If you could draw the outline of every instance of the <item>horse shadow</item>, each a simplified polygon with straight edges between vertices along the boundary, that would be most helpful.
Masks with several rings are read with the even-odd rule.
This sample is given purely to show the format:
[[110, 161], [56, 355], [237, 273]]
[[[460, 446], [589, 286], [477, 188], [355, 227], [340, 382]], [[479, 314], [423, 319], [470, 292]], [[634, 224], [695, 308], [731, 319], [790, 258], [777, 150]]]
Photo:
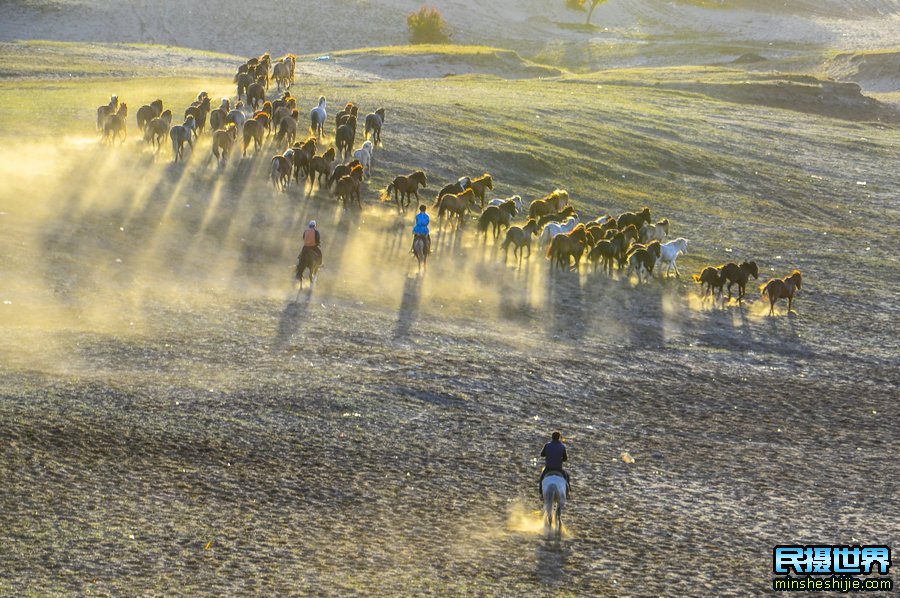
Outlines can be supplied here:
[[569, 576], [565, 569], [571, 550], [557, 538], [547, 538], [536, 547], [535, 552], [537, 566], [536, 575], [542, 583], [557, 585], [565, 582]]
[[306, 318], [308, 311], [312, 291], [311, 287], [307, 287], [297, 293], [296, 300], [288, 302], [280, 314], [275, 337], [271, 347], [273, 351], [282, 351], [288, 346], [293, 336], [300, 328], [301, 324]]
[[397, 319], [394, 332], [394, 338], [405, 338], [409, 336], [413, 327], [417, 321], [421, 299], [421, 285], [422, 277], [421, 276], [407, 277], [405, 282]]

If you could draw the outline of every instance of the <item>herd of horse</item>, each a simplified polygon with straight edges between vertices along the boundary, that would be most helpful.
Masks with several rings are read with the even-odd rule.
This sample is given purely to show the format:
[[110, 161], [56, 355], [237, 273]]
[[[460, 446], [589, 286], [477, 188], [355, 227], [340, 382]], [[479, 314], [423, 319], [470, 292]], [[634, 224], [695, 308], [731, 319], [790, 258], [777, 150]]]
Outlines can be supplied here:
[[[212, 154], [221, 168], [238, 147], [245, 158], [252, 144], [254, 158], [268, 140], [280, 151], [270, 159], [269, 177], [274, 188], [286, 193], [293, 182], [330, 190], [345, 210], [355, 204], [362, 208], [361, 185], [372, 175], [374, 151], [379, 144], [386, 111], [381, 107], [365, 116], [363, 142], [355, 150], [359, 107], [350, 101], [335, 116], [332, 143], [326, 148], [327, 99], [321, 95], [309, 112], [309, 136], [299, 141], [300, 117], [297, 98], [289, 91], [295, 80], [296, 57], [290, 53], [274, 61], [268, 53], [241, 64], [235, 75], [236, 101], [224, 97], [215, 109], [208, 94], [202, 91], [185, 111], [183, 123], [172, 125], [172, 113], [159, 98], [139, 108], [135, 117], [145, 143], [158, 154], [168, 134], [172, 147], [173, 162], [184, 160], [186, 147], [193, 150], [195, 141], [209, 129]], [[478, 232], [498, 243], [505, 229], [502, 260], [507, 261], [510, 245], [517, 264], [530, 256], [534, 238], [554, 269], [578, 270], [583, 259], [611, 277], [615, 268], [626, 276], [636, 275], [639, 283], [648, 282], [656, 271], [665, 277], [680, 276], [676, 258], [687, 252], [688, 240], [682, 237], [669, 239], [670, 220], [652, 221], [649, 208], [583, 220], [569, 202], [568, 192], [558, 189], [525, 205], [520, 196], [487, 199], [487, 192], [494, 189], [494, 178], [488, 172], [476, 177], [463, 176], [441, 188], [432, 205], [437, 212], [438, 228], [463, 226], [470, 214], [476, 216]], [[759, 270], [754, 261], [706, 267], [693, 279], [702, 285], [702, 297], [721, 297], [723, 304], [733, 299], [732, 287], [737, 286], [737, 302], [742, 305], [749, 277], [758, 278]], [[426, 188], [429, 180], [424, 169], [394, 177], [381, 193], [381, 201], [394, 201], [401, 215], [409, 208], [413, 197], [420, 204], [419, 189]], [[125, 143], [128, 106], [115, 95], [97, 110], [97, 126], [103, 143]], [[796, 270], [787, 277], [766, 282], [759, 289], [770, 302], [770, 315], [778, 299], [787, 299], [790, 314], [795, 293], [801, 288], [802, 275]], [[271, 101], [267, 96], [272, 81], [278, 89]], [[421, 269], [427, 256], [423, 250], [417, 256]], [[513, 224], [520, 215], [526, 221]]]

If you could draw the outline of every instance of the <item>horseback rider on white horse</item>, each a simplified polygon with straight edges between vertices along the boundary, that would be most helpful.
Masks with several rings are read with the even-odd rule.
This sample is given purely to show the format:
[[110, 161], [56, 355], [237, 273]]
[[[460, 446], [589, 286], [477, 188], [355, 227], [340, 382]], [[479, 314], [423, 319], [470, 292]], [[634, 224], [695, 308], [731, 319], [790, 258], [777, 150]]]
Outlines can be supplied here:
[[540, 454], [540, 456], [545, 458], [545, 465], [542, 471], [539, 482], [539, 494], [543, 499], [543, 481], [546, 476], [555, 474], [563, 477], [566, 481], [566, 490], [567, 496], [570, 492], [570, 481], [568, 472], [563, 470], [562, 464], [568, 460], [566, 446], [560, 441], [560, 432], [554, 431], [551, 437], [551, 441], [545, 444]]

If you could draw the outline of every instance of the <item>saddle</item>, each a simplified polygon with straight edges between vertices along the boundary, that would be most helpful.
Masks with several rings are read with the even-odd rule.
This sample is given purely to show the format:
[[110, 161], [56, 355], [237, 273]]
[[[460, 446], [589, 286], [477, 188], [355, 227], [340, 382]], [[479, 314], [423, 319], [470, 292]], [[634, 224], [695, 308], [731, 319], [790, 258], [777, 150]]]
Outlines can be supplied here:
[[555, 470], [546, 470], [542, 471], [539, 481], [539, 494], [543, 499], [543, 492], [542, 483], [545, 478], [554, 476], [563, 477], [566, 481], [566, 490], [567, 496], [571, 496], [571, 485], [569, 473], [564, 470]]

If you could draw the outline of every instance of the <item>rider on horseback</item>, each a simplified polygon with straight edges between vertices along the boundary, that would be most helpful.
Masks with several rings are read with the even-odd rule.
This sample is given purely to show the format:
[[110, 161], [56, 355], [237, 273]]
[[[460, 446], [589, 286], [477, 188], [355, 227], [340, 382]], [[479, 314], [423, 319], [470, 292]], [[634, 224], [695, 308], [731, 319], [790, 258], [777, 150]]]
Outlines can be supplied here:
[[429, 256], [430, 252], [431, 242], [429, 228], [429, 223], [430, 219], [426, 211], [426, 207], [423, 203], [419, 208], [419, 212], [415, 218], [415, 225], [413, 229], [414, 236], [412, 253], [414, 252], [415, 240], [420, 237], [425, 241], [425, 254]]
[[303, 246], [299, 258], [301, 261], [305, 253], [311, 251], [317, 254], [318, 260], [321, 264], [322, 258], [322, 254], [320, 246], [320, 234], [316, 227], [316, 221], [310, 220], [307, 230], [303, 234]]
[[539, 493], [542, 498], [543, 494], [542, 482], [547, 475], [555, 472], [560, 474], [566, 479], [566, 488], [567, 494], [570, 492], [569, 475], [562, 467], [562, 463], [568, 460], [566, 447], [560, 440], [560, 433], [556, 431], [552, 433], [551, 442], [545, 444], [540, 454], [540, 456], [545, 458], [545, 466], [542, 471], [539, 482]]

